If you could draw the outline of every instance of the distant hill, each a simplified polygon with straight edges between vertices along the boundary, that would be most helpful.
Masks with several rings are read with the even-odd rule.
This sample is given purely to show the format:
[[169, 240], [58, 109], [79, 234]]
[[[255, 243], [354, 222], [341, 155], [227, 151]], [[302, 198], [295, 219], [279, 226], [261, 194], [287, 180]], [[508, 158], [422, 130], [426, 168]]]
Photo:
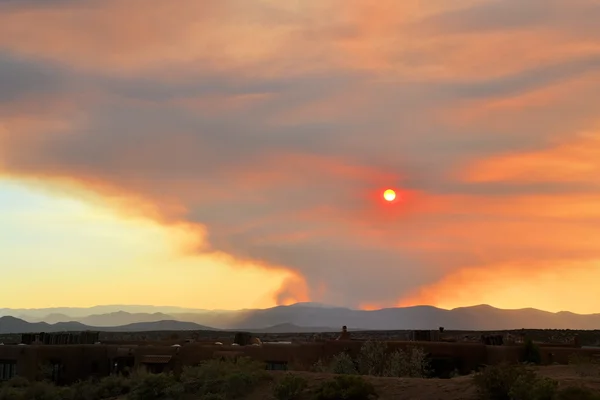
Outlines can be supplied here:
[[[436, 329], [441, 326], [449, 330], [499, 330], [524, 328], [529, 329], [600, 329], [600, 314], [592, 314], [584, 315], [567, 312], [553, 313], [530, 308], [515, 310], [506, 310], [484, 305], [447, 310], [429, 306], [419, 306], [368, 311], [337, 307], [314, 303], [299, 303], [289, 306], [279, 306], [266, 309], [250, 309], [234, 311], [185, 310], [180, 312], [154, 312], [150, 313], [121, 311], [112, 311], [108, 313], [97, 313], [98, 307], [90, 308], [87, 315], [82, 315], [85, 309], [78, 309], [79, 316], [63, 318], [71, 314], [55, 314], [58, 309], [34, 310], [20, 310], [0, 309], [0, 315], [10, 315], [19, 316], [26, 312], [30, 315], [44, 315], [49, 318], [41, 321], [28, 320], [33, 323], [56, 322], [71, 324], [78, 323], [92, 327], [97, 330], [119, 328], [133, 324], [156, 323], [164, 321], [193, 323], [203, 327], [191, 329], [213, 329], [234, 330], [241, 329], [259, 332], [282, 332], [288, 329], [294, 332], [329, 331], [337, 331], [344, 325], [365, 330], [389, 330]], [[119, 306], [101, 306], [105, 309], [112, 309]]]
[[303, 327], [287, 323], [277, 325], [260, 329], [244, 329], [247, 331], [258, 333], [300, 333], [323, 332], [336, 332], [340, 331], [340, 328], [324, 327]]
[[97, 314], [77, 319], [77, 321], [87, 325], [101, 327], [110, 327], [135, 324], [140, 323], [149, 323], [162, 321], [177, 320], [173, 316], [163, 313], [155, 313], [151, 314], [145, 313], [129, 313], [122, 311], [106, 314]]
[[173, 331], [196, 330], [215, 330], [215, 329], [190, 322], [186, 322], [167, 320], [152, 322], [144, 322], [112, 327], [97, 327], [85, 325], [78, 322], [61, 322], [54, 324], [50, 324], [43, 322], [32, 323], [13, 317], [5, 316], [0, 318], [0, 334], [32, 333], [41, 332], [63, 332], [72, 331], [70, 332], [82, 331], [127, 332]]
[[112, 332], [140, 332], [163, 331], [186, 331], [209, 330], [215, 330], [215, 329], [194, 323], [170, 320], [162, 320], [164, 321], [147, 322], [133, 323], [131, 324], [113, 327], [107, 327], [91, 328], [99, 331]]
[[106, 314], [119, 312], [121, 311], [129, 313], [163, 313], [167, 314], [176, 313], [199, 313], [206, 312], [206, 310], [167, 306], [139, 305], [100, 305], [86, 308], [80, 307], [59, 307], [35, 309], [20, 309], [0, 308], [0, 316], [15, 316], [33, 322], [38, 322], [34, 319], [40, 320], [45, 318], [51, 314], [60, 314], [68, 316], [73, 319], [85, 317], [97, 314]]

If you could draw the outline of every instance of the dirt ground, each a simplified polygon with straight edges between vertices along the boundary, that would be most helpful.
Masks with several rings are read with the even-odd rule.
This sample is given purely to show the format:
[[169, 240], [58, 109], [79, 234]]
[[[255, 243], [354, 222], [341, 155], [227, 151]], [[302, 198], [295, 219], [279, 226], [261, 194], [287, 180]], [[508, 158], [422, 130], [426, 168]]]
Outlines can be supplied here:
[[[463, 376], [451, 379], [424, 379], [364, 377], [373, 383], [379, 395], [379, 400], [477, 400], [476, 393], [471, 383], [472, 379], [470, 376]], [[535, 368], [540, 375], [558, 380], [562, 386], [583, 386], [600, 390], [600, 374], [593, 374], [596, 376], [583, 376], [571, 366], [547, 366]], [[316, 386], [321, 382], [334, 376], [327, 374], [303, 372], [293, 372], [304, 377], [309, 381], [310, 387]], [[262, 387], [250, 396], [246, 400], [272, 400], [271, 389], [271, 384]], [[285, 373], [275, 373], [275, 380], [279, 379]]]

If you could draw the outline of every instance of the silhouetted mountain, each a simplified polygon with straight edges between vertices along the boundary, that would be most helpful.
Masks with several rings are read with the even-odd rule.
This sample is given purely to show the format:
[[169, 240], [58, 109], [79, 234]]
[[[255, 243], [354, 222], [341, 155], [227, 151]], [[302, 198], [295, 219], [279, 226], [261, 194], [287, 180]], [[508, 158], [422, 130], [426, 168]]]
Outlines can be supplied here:
[[256, 333], [299, 333], [322, 332], [336, 332], [340, 330], [339, 328], [325, 327], [303, 327], [292, 324], [286, 323], [260, 329], [244, 329], [244, 330]]
[[100, 305], [86, 308], [76, 307], [60, 307], [36, 309], [18, 309], [0, 308], [0, 316], [16, 316], [33, 322], [34, 319], [43, 319], [52, 314], [61, 314], [69, 316], [73, 319], [85, 317], [92, 315], [113, 313], [121, 311], [131, 313], [163, 313], [167, 314], [176, 313], [185, 313], [189, 312], [196, 313], [200, 313], [206, 311], [201, 309], [193, 309], [180, 307], [166, 306], [138, 305]]
[[[339, 330], [341, 326], [356, 327], [361, 329], [378, 330], [437, 329], [440, 325], [450, 330], [495, 330], [527, 328], [532, 329], [600, 329], [600, 314], [583, 315], [567, 312], [553, 313], [530, 308], [515, 310], [505, 310], [483, 305], [445, 310], [430, 306], [420, 306], [401, 308], [391, 308], [369, 311], [357, 310], [311, 303], [300, 303], [289, 306], [281, 306], [265, 309], [250, 309], [235, 311], [215, 311], [199, 310], [195, 312], [155, 313], [129, 313], [124, 311], [78, 317], [74, 320], [90, 326], [112, 328], [137, 323], [150, 323], [167, 320], [193, 323], [225, 330], [240, 329], [259, 331], [273, 329], [281, 332], [281, 325], [289, 324], [289, 329], [299, 332], [316, 331], [323, 329], [332, 329]], [[33, 310], [39, 314], [43, 310]], [[97, 311], [98, 307], [89, 310]], [[109, 308], [118, 306], [102, 306]], [[16, 312], [12, 315], [20, 315]], [[1, 311], [7, 313], [6, 309]]]
[[155, 313], [151, 314], [145, 313], [129, 313], [122, 311], [106, 314], [98, 314], [76, 319], [77, 321], [87, 325], [101, 327], [110, 327], [133, 324], [140, 323], [146, 323], [171, 320], [177, 320], [173, 316], [162, 313]]
[[135, 323], [121, 326], [111, 327], [87, 328], [89, 329], [108, 332], [139, 332], [162, 331], [184, 331], [207, 330], [214, 330], [216, 329], [190, 322], [186, 322], [170, 320], [162, 320], [164, 321], [147, 322]]
[[69, 332], [86, 331], [125, 332], [173, 331], [194, 330], [213, 330], [215, 329], [190, 322], [185, 322], [169, 320], [137, 323], [120, 326], [108, 327], [97, 327], [85, 325], [78, 322], [62, 322], [54, 324], [49, 324], [44, 322], [32, 323], [13, 317], [8, 316], [0, 317], [0, 334], [30, 333], [43, 332]]
[[[329, 308], [305, 306], [280, 306], [262, 310], [245, 310], [220, 314], [185, 315], [196, 323], [227, 329], [243, 328], [253, 330], [258, 330], [282, 324], [290, 324], [304, 328], [331, 327], [340, 327], [344, 325], [361, 329], [376, 330], [436, 329], [441, 326], [453, 330], [494, 330], [527, 328], [532, 329], [600, 329], [600, 314], [581, 315], [572, 313], [552, 313], [534, 309], [504, 310], [485, 305], [447, 310], [429, 306], [420, 306], [401, 308], [392, 308], [370, 311], [356, 310], [345, 308]], [[182, 318], [177, 314], [172, 315], [177, 319]]]
[[21, 333], [48, 331], [51, 329], [52, 325], [48, 324], [44, 322], [34, 323], [30, 323], [15, 317], [5, 316], [0, 318], [0, 334], [11, 333]]

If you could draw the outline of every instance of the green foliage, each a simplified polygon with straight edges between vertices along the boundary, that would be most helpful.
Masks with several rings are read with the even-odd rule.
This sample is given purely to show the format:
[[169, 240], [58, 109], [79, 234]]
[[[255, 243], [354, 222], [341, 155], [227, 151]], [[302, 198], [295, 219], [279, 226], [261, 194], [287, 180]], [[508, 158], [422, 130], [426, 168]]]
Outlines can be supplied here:
[[128, 395], [128, 400], [177, 400], [183, 397], [183, 388], [171, 374], [154, 374], [138, 373], [133, 376], [131, 391]]
[[329, 372], [329, 366], [328, 366], [325, 364], [323, 362], [320, 358], [318, 361], [314, 363], [310, 369], [311, 372], [315, 372], [320, 373]]
[[356, 367], [353, 360], [349, 354], [343, 352], [338, 354], [333, 357], [330, 366], [330, 372], [335, 374], [354, 375], [358, 374]]
[[30, 386], [31, 382], [25, 378], [17, 376], [16, 376], [9, 380], [9, 381], [5, 382], [5, 385], [11, 388], [26, 388]]
[[523, 362], [537, 365], [541, 364], [541, 354], [539, 346], [533, 342], [531, 338], [527, 338], [524, 344], [523, 357]]
[[369, 340], [362, 345], [358, 359], [358, 370], [361, 375], [381, 376], [386, 374], [387, 354], [387, 343], [382, 341], [373, 341]]
[[22, 391], [17, 388], [8, 386], [9, 385], [3, 385], [1, 386], [0, 387], [0, 400], [20, 400], [22, 397]]
[[306, 379], [300, 376], [288, 373], [273, 387], [273, 393], [274, 397], [278, 400], [297, 400], [306, 389], [308, 385], [308, 383]]
[[315, 400], [366, 400], [378, 398], [378, 396], [373, 385], [359, 376], [342, 375], [334, 377], [332, 380], [324, 381], [314, 392]]
[[235, 362], [215, 360], [211, 360], [204, 363], [197, 367], [188, 367], [183, 370], [180, 376], [180, 380], [186, 393], [204, 396], [209, 395], [222, 395], [228, 399], [233, 399], [238, 398], [246, 394], [262, 381], [270, 377], [266, 371], [264, 364], [249, 359], [241, 358]]
[[72, 393], [70, 388], [60, 388], [48, 382], [35, 382], [23, 390], [18, 397], [14, 398], [10, 400], [70, 400], [72, 397]]
[[540, 377], [532, 370], [522, 365], [518, 365], [500, 364], [500, 365], [489, 366], [474, 376], [474, 383], [477, 388], [480, 398], [484, 400], [553, 400], [557, 393], [557, 382], [551, 379]]
[[128, 394], [131, 390], [132, 384], [131, 380], [119, 375], [112, 375], [96, 381], [85, 381], [76, 383], [72, 386], [73, 396], [72, 400], [97, 400], [110, 399]]
[[556, 394], [559, 383], [552, 379], [540, 377], [537, 377], [533, 371], [529, 371], [524, 375], [522, 375], [517, 378], [510, 390], [510, 400], [553, 400]]
[[95, 384], [97, 388], [98, 398], [103, 399], [121, 396], [130, 393], [132, 385], [131, 380], [120, 375], [112, 375], [101, 379]]
[[427, 355], [423, 349], [419, 347], [411, 347], [405, 351], [401, 350], [397, 350], [390, 354], [387, 350], [387, 343], [379, 341], [366, 341], [361, 348], [361, 350], [355, 362], [348, 353], [339, 353], [333, 357], [329, 365], [325, 365], [321, 360], [314, 364], [310, 371], [317, 372], [328, 372], [338, 374], [354, 375], [358, 374], [363, 375], [393, 377], [410, 377], [425, 378], [429, 376], [431, 371]]
[[385, 373], [385, 376], [396, 377], [406, 377], [425, 378], [430, 375], [430, 366], [425, 350], [419, 347], [412, 347], [406, 351], [398, 350], [391, 354], [388, 360]]

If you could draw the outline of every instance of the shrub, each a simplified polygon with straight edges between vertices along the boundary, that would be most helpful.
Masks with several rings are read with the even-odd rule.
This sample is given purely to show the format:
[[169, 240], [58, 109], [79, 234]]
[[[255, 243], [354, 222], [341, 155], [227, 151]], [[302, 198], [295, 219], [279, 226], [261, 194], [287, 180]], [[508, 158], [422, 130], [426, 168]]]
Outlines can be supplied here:
[[372, 341], [368, 340], [362, 345], [358, 359], [358, 371], [364, 375], [381, 376], [386, 374], [386, 360], [387, 346], [386, 342], [380, 341]]
[[1, 386], [0, 387], [0, 400], [18, 400], [22, 399], [22, 395], [23, 391], [18, 389], [18, 388], [7, 386], [9, 385], [3, 385]]
[[204, 396], [209, 395], [222, 395], [229, 399], [237, 398], [246, 394], [261, 381], [269, 377], [268, 373], [266, 372], [264, 364], [249, 359], [241, 358], [235, 362], [215, 360], [210, 360], [197, 367], [188, 367], [183, 370], [180, 377], [183, 387], [186, 393]]
[[330, 366], [330, 372], [336, 374], [340, 374], [353, 375], [358, 374], [355, 364], [351, 357], [348, 353], [343, 352], [338, 354], [333, 357]]
[[112, 375], [93, 382], [92, 380], [79, 382], [72, 386], [73, 396], [72, 400], [98, 400], [109, 399], [122, 396], [129, 393], [131, 389], [132, 383], [130, 379], [117, 375]]
[[300, 376], [292, 374], [287, 374], [274, 386], [273, 391], [274, 397], [278, 400], [293, 400], [298, 399], [308, 386], [308, 383], [306, 379]]
[[379, 397], [378, 396], [373, 385], [369, 382], [365, 381], [363, 377], [357, 376], [342, 375], [340, 376], [336, 376], [334, 379], [323, 382], [315, 391], [315, 400], [338, 400], [342, 399], [349, 400], [367, 400]]
[[138, 373], [133, 376], [131, 390], [128, 395], [128, 399], [133, 400], [177, 400], [181, 398], [183, 393], [183, 389], [181, 386], [171, 374], [154, 374]]
[[558, 382], [552, 379], [547, 378], [537, 377], [534, 372], [528, 370], [528, 373], [517, 378], [510, 390], [510, 400], [554, 400], [557, 391]]
[[130, 379], [124, 377], [119, 375], [110, 375], [99, 380], [95, 385], [97, 388], [98, 399], [106, 399], [110, 398], [117, 397], [127, 394], [131, 391], [132, 384]]
[[29, 387], [31, 383], [30, 382], [29, 380], [23, 377], [16, 376], [11, 379], [5, 383], [5, 385], [11, 388], [24, 388]]
[[479, 396], [483, 399], [488, 400], [552, 400], [556, 394], [557, 386], [556, 382], [550, 379], [538, 377], [536, 373], [522, 365], [518, 365], [500, 364], [500, 365], [489, 366], [474, 376], [474, 383], [477, 388]]
[[534, 343], [530, 338], [527, 338], [524, 344], [523, 357], [522, 361], [526, 363], [535, 364], [541, 364], [541, 354], [539, 346]]
[[60, 388], [48, 382], [35, 382], [23, 390], [18, 397], [14, 397], [9, 400], [68, 400], [72, 398], [72, 393], [70, 388]]
[[314, 363], [310, 369], [311, 372], [316, 372], [320, 373], [325, 372], [329, 372], [329, 368], [330, 369], [327, 365], [326, 366], [320, 358], [318, 361]]
[[430, 375], [430, 365], [425, 352], [424, 349], [417, 347], [408, 348], [408, 351], [398, 350], [391, 354], [388, 360], [386, 368], [386, 375], [394, 377], [407, 377], [424, 378]]

